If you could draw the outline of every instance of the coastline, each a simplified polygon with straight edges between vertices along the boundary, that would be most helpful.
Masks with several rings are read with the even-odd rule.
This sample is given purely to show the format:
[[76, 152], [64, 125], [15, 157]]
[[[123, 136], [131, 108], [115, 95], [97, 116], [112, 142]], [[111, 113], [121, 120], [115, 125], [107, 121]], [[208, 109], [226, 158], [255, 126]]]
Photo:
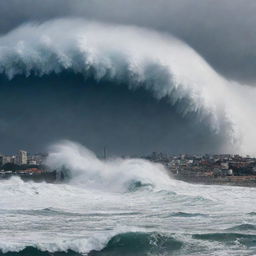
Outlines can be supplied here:
[[199, 176], [190, 176], [178, 175], [174, 175], [173, 177], [178, 180], [194, 184], [214, 185], [237, 186], [246, 187], [256, 187], [256, 176], [229, 176], [219, 177]]

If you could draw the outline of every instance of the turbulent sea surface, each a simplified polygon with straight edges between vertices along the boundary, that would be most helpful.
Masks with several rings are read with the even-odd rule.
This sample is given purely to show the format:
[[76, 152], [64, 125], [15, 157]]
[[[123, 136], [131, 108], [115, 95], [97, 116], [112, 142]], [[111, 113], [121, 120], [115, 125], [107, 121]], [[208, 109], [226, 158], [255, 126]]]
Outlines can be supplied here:
[[120, 159], [103, 161], [98, 159], [89, 151], [77, 145], [70, 143], [55, 146], [49, 157], [48, 164], [55, 166], [60, 162], [71, 170], [72, 178], [64, 184], [50, 184], [29, 182], [25, 183], [18, 178], [1, 181], [0, 240], [1, 255], [94, 255], [256, 255], [256, 209], [255, 188], [248, 188], [225, 186], [194, 185], [174, 180], [161, 166], [137, 159]]

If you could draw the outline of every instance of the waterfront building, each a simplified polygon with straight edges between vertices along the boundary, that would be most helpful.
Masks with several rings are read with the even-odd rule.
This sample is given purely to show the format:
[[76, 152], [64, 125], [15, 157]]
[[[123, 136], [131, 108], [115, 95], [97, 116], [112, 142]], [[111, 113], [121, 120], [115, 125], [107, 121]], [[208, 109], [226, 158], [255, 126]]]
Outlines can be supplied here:
[[19, 150], [17, 156], [17, 164], [19, 165], [23, 165], [27, 164], [28, 160], [28, 158], [27, 151], [21, 150]]
[[37, 161], [35, 160], [29, 159], [28, 162], [29, 165], [37, 165]]
[[1, 160], [2, 165], [4, 165], [8, 163], [12, 163], [13, 159], [12, 156], [2, 156], [2, 160], [1, 158], [2, 162]]

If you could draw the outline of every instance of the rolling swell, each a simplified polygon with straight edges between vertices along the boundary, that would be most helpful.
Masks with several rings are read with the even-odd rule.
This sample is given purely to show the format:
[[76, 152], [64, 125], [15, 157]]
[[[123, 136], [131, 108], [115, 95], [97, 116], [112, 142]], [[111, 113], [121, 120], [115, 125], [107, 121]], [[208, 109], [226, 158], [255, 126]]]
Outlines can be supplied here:
[[240, 225], [239, 225], [232, 227], [226, 230], [240, 231], [247, 230], [249, 230], [247, 231], [253, 230], [251, 231], [256, 230], [256, 225], [250, 224], [242, 224]]
[[256, 245], [256, 235], [251, 234], [233, 233], [209, 233], [205, 234], [195, 234], [192, 236], [194, 239], [211, 241], [215, 241], [220, 242], [226, 244], [234, 245], [238, 243], [248, 247], [255, 247]]
[[176, 213], [171, 213], [167, 216], [170, 217], [189, 217], [187, 218], [192, 217], [205, 217], [209, 216], [207, 214], [195, 213], [179, 212], [174, 212]]
[[18, 252], [14, 252], [10, 251], [5, 253], [0, 250], [0, 256], [76, 256], [83, 255], [96, 256], [118, 256], [122, 255], [133, 256], [152, 255], [157, 255], [165, 253], [169, 254], [178, 250], [182, 248], [183, 243], [177, 240], [172, 237], [168, 236], [158, 233], [129, 232], [115, 235], [108, 241], [106, 245], [103, 249], [98, 251], [94, 250], [87, 252], [77, 252], [73, 250], [69, 249], [65, 251], [52, 251], [42, 250], [36, 247], [30, 246], [25, 247], [24, 249]]
[[165, 236], [161, 234], [155, 233], [129, 232], [131, 233], [125, 233], [114, 236], [108, 243], [105, 248], [98, 252], [95, 251], [90, 253], [89, 255], [94, 256], [106, 256], [111, 255], [115, 256], [122, 255], [150, 255], [155, 254], [170, 253], [177, 250], [181, 249], [183, 243], [171, 237]]
[[79, 253], [69, 250], [65, 252], [64, 251], [54, 252], [43, 251], [34, 247], [29, 246], [19, 252], [10, 252], [4, 253], [0, 251], [0, 256], [77, 256], [84, 255]]
[[252, 216], [256, 216], [256, 212], [252, 212], [248, 213], [248, 215]]

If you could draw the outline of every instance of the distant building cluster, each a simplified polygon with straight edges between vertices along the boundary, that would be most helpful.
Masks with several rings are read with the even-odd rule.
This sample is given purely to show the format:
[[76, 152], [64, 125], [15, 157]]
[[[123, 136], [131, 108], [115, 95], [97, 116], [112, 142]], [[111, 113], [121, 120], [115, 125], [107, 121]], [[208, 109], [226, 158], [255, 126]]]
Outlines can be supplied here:
[[22, 180], [27, 181], [32, 180], [38, 182], [44, 181], [49, 182], [55, 182], [57, 179], [57, 172], [51, 172], [47, 171], [47, 167], [44, 164], [47, 154], [37, 153], [39, 154], [30, 154], [24, 150], [20, 150], [14, 155], [6, 155], [0, 154], [0, 180], [5, 179], [12, 178], [10, 177], [16, 176], [20, 177]]
[[6, 155], [0, 154], [0, 167], [4, 167], [7, 164], [11, 164], [20, 166], [29, 165], [37, 166], [42, 165], [44, 161], [47, 156], [48, 155], [40, 153], [36, 154], [30, 154], [26, 151], [24, 150], [20, 150], [14, 155]]
[[206, 183], [217, 182], [226, 182], [230, 181], [231, 182], [248, 181], [256, 183], [256, 159], [249, 156], [243, 157], [239, 155], [223, 154], [219, 154], [211, 155], [207, 154], [203, 155], [191, 155], [187, 154], [175, 155], [168, 155], [166, 154], [153, 152], [151, 155], [146, 157], [149, 160], [163, 164], [169, 171], [178, 178], [188, 181], [201, 181]]

